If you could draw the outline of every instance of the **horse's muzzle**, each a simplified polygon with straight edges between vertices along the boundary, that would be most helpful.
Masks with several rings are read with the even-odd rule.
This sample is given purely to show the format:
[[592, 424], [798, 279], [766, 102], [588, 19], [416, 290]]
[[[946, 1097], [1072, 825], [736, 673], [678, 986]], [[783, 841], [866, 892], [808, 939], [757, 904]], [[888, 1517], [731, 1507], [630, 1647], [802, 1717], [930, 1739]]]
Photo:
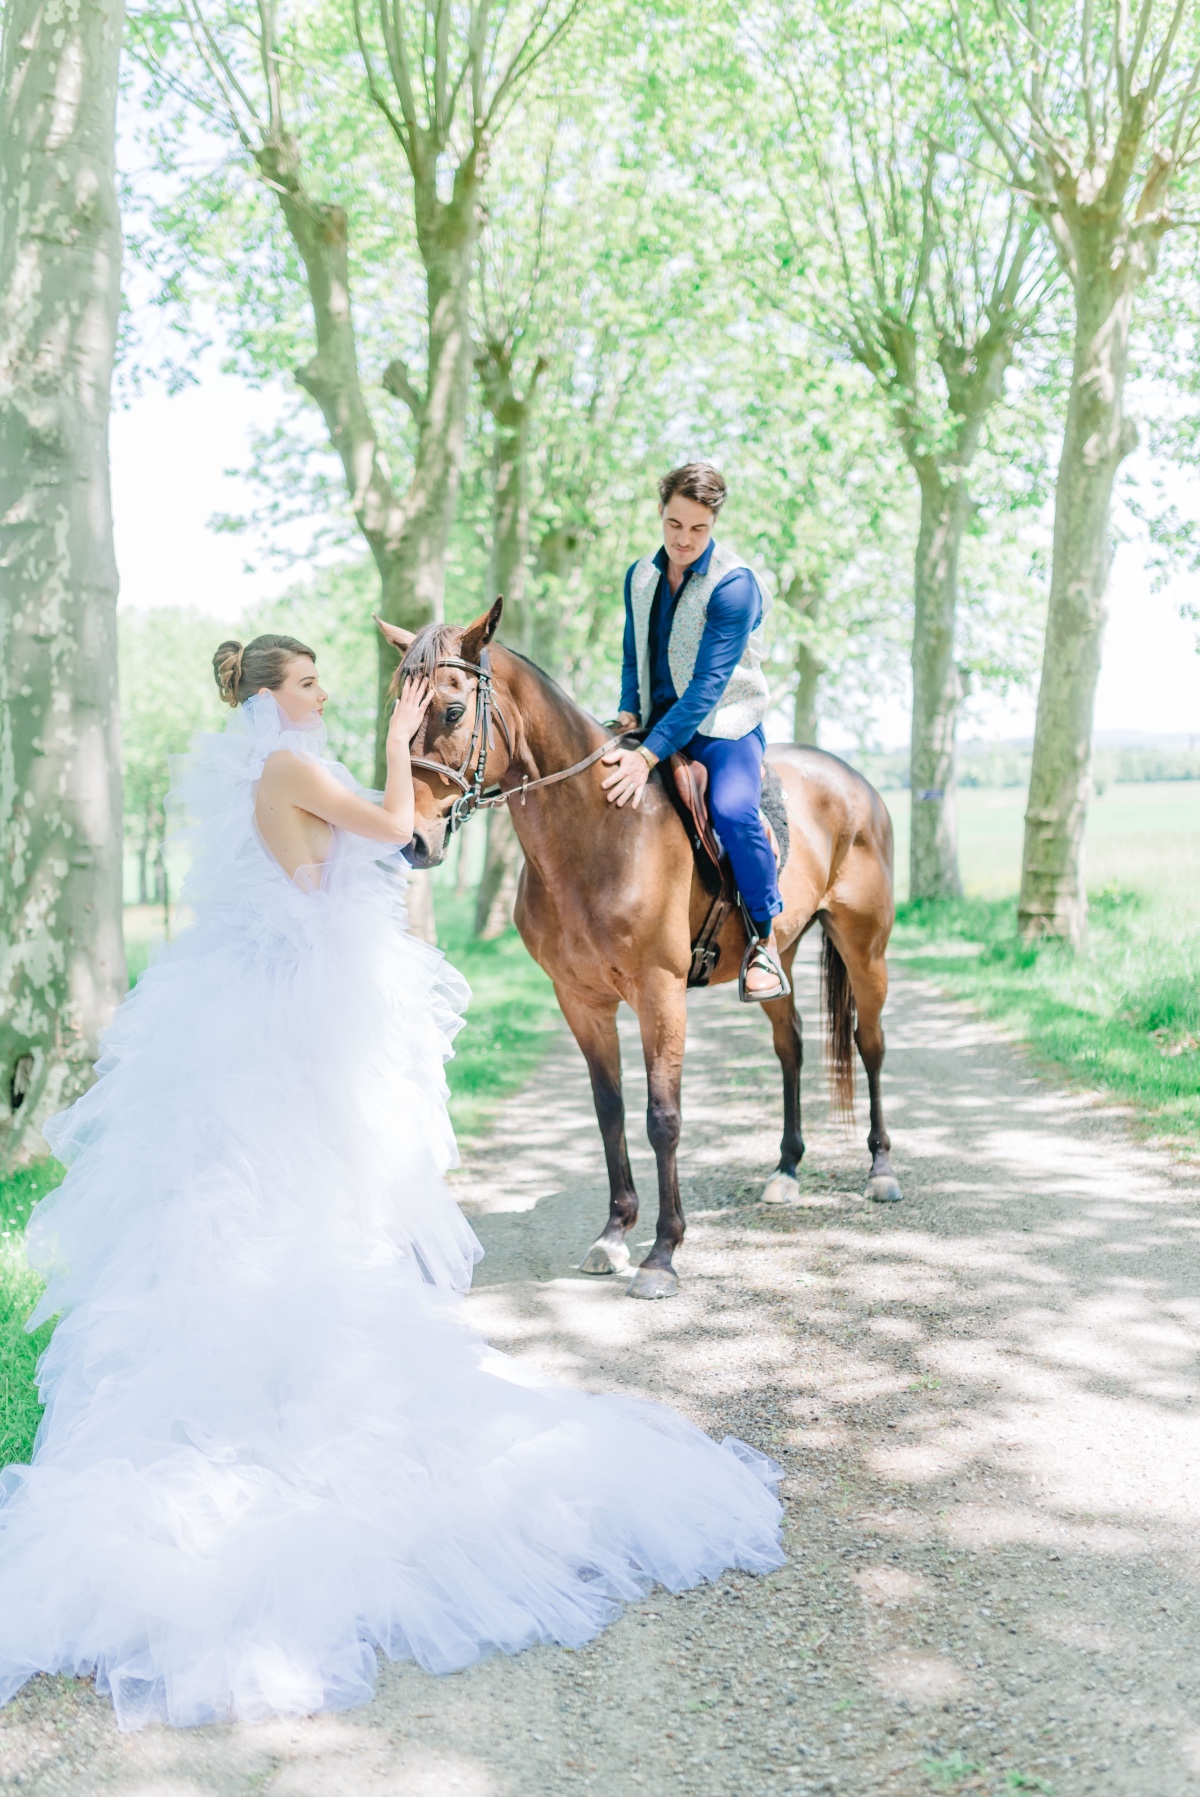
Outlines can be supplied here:
[[449, 837], [443, 820], [437, 820], [430, 824], [424, 824], [415, 831], [412, 840], [412, 865], [418, 869], [430, 869], [440, 865], [445, 859], [449, 841]]

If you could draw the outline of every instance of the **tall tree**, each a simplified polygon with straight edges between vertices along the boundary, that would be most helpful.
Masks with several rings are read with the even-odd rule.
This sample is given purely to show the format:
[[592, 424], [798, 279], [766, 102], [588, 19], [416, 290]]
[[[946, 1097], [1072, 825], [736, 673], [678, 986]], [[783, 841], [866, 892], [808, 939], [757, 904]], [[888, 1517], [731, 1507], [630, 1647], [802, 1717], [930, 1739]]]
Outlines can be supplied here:
[[[792, 664], [793, 741], [816, 744], [821, 719], [849, 723], [860, 740], [874, 736], [883, 695], [896, 688], [912, 623], [904, 563], [911, 560], [911, 502], [903, 464], [890, 435], [880, 432], [875, 397], [861, 370], [838, 363], [825, 345], [780, 317], [776, 309], [734, 289], [726, 301], [743, 325], [708, 371], [713, 384], [711, 411], [722, 418], [727, 442], [718, 450], [732, 486], [729, 523], [740, 549], [772, 576], [778, 599], [769, 627], [777, 652], [787, 647]], [[756, 266], [763, 247], [751, 228], [739, 266]]]
[[1044, 300], [1050, 262], [1023, 196], [997, 197], [995, 183], [977, 168], [982, 131], [925, 44], [925, 29], [882, 0], [848, 16], [836, 0], [814, 0], [799, 26], [776, 16], [771, 60], [786, 89], [790, 109], [776, 135], [775, 185], [786, 230], [784, 268], [797, 270], [807, 316], [867, 370], [878, 388], [918, 487], [920, 515], [913, 576], [910, 891], [915, 898], [959, 892], [956, 807], [956, 730], [963, 689], [957, 654], [960, 548], [974, 512], [970, 476], [1014, 355]]
[[0, 49], [0, 482], [0, 1090], [0, 1160], [8, 1163], [38, 1150], [40, 1122], [83, 1090], [107, 1022], [126, 985], [121, 923], [122, 811], [117, 702], [116, 593], [108, 466], [108, 414], [120, 290], [121, 237], [114, 174], [115, 112], [124, 0], [85, 0], [66, 8], [41, 0], [6, 0]]
[[1116, 472], [1137, 441], [1137, 430], [1126, 411], [1126, 382], [1135, 293], [1155, 272], [1161, 240], [1171, 225], [1187, 221], [1179, 209], [1185, 195], [1195, 199], [1191, 175], [1200, 145], [1200, 16], [1189, 0], [1117, 0], [1099, 7], [1091, 0], [1027, 0], [986, 13], [948, 0], [954, 34], [947, 52], [965, 83], [978, 116], [1000, 157], [999, 177], [1041, 214], [1069, 280], [1074, 302], [1074, 338], [1069, 397], [1056, 486], [1052, 575], [1025, 833], [1019, 915], [1023, 932], [1080, 942], [1087, 921], [1081, 850], [1090, 786], [1092, 727], [1111, 556], [1109, 518]]
[[[295, 375], [320, 408], [331, 444], [340, 458], [352, 510], [380, 570], [382, 615], [411, 629], [442, 615], [446, 554], [461, 479], [474, 348], [469, 327], [469, 299], [492, 150], [523, 87], [572, 22], [583, 0], [550, 0], [530, 8], [474, 0], [459, 10], [434, 0], [355, 0], [354, 30], [369, 95], [403, 155], [411, 224], [423, 289], [421, 367], [394, 353], [383, 372], [382, 385], [410, 411], [414, 441], [407, 485], [398, 487], [364, 388], [354, 310], [348, 210], [336, 196], [338, 171], [305, 154], [305, 141], [325, 130], [318, 109], [331, 95], [305, 79], [305, 41], [315, 28], [304, 15], [285, 16], [278, 0], [258, 0], [254, 11], [218, 10], [217, 0], [182, 0], [182, 18], [208, 83], [200, 98], [209, 112], [218, 104], [279, 209], [299, 260], [310, 303], [316, 352]], [[164, 81], [176, 78], [162, 63], [174, 14], [147, 15], [141, 42]], [[394, 658], [381, 648], [376, 779], [384, 775], [384, 694]], [[337, 42], [320, 46], [337, 63]]]

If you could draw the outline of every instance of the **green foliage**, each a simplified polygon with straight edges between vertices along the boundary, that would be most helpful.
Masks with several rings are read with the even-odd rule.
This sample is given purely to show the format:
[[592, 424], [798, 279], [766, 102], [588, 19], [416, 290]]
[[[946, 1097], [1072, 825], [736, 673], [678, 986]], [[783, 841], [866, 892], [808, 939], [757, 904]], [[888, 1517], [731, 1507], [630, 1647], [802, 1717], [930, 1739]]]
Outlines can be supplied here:
[[119, 652], [126, 843], [136, 876], [138, 902], [164, 901], [166, 872], [161, 852], [167, 829], [165, 803], [170, 784], [170, 756], [184, 753], [197, 730], [219, 728], [223, 711], [213, 678], [212, 657], [221, 640], [230, 634], [228, 625], [192, 610], [164, 607], [146, 611], [122, 611], [119, 615]]
[[1049, 426], [1060, 397], [1049, 347], [1055, 336], [1055, 253], [1023, 203], [1010, 198], [984, 168], [990, 145], [960, 83], [939, 54], [930, 17], [877, 0], [849, 11], [836, 0], [814, 0], [802, 10], [763, 0], [758, 10], [767, 55], [760, 104], [764, 154], [779, 215], [774, 256], [764, 231], [755, 246], [780, 311], [862, 369], [877, 401], [877, 419], [902, 450], [925, 502], [944, 486], [970, 479], [972, 513], [956, 570], [961, 598], [954, 653], [965, 688], [1001, 691], [1030, 680], [1039, 658], [1046, 540], [1041, 515], [1048, 488]]
[[[777, 583], [775, 683], [786, 694], [800, 642], [818, 651], [830, 713], [852, 724], [873, 714], [862, 698], [894, 680], [909, 623], [910, 506], [896, 494], [894, 454], [876, 428], [864, 381], [831, 360], [827, 346], [780, 317], [762, 280], [764, 248], [777, 229], [747, 175], [743, 122], [756, 85], [723, 5], [705, 4], [708, 31], [695, 31], [695, 9], [608, 4], [583, 10], [489, 148], [486, 214], [473, 301], [476, 342], [503, 355], [520, 394], [543, 363], [528, 443], [529, 555], [522, 616], [509, 615], [504, 632], [600, 711], [616, 703], [623, 569], [656, 540], [655, 479], [673, 461], [704, 454], [724, 463], [733, 493], [722, 530]], [[159, 176], [130, 195], [133, 249], [167, 313], [186, 335], [219, 320], [238, 368], [253, 382], [287, 377], [313, 355], [312, 322], [294, 249], [247, 156], [210, 132], [197, 144], [192, 118], [221, 108], [173, 13], [149, 4], [134, 14], [133, 53], [150, 73], [144, 133]], [[345, 210], [359, 371], [398, 491], [409, 478], [417, 433], [407, 407], [379, 392], [384, 367], [400, 355], [420, 385], [424, 296], [409, 212], [407, 172], [370, 96], [340, 8], [323, 6], [280, 14], [288, 114], [314, 195]], [[299, 398], [288, 419], [256, 445], [251, 471], [264, 501], [230, 525], [286, 557], [348, 543], [354, 530], [339, 473], [311, 404]], [[447, 557], [447, 616], [458, 622], [482, 603], [491, 531], [495, 418], [479, 403], [472, 408], [459, 510]], [[249, 92], [257, 91], [252, 16], [234, 2], [214, 8], [213, 25]], [[821, 603], [793, 601], [818, 581]]]
[[40, 1282], [26, 1265], [22, 1234], [35, 1203], [60, 1182], [64, 1172], [57, 1162], [47, 1159], [23, 1168], [0, 1182], [0, 1466], [28, 1460], [41, 1413], [34, 1377], [37, 1360], [50, 1339], [52, 1325], [47, 1324], [31, 1335], [23, 1327], [41, 1292]]
[[969, 1760], [957, 1750], [945, 1757], [925, 1756], [920, 1763], [922, 1769], [939, 1789], [952, 1790], [965, 1780], [974, 1778], [987, 1770], [981, 1763]]

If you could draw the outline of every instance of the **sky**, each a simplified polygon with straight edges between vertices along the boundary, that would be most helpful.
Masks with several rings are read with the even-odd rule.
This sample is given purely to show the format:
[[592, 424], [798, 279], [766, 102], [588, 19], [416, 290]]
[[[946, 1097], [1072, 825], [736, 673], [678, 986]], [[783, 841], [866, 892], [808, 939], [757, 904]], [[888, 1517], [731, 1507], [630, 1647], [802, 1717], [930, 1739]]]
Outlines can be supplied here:
[[[247, 573], [245, 540], [212, 531], [209, 521], [215, 513], [250, 510], [258, 498], [230, 471], [250, 461], [249, 432], [271, 424], [284, 404], [280, 391], [257, 391], [217, 369], [215, 358], [208, 358], [200, 384], [172, 395], [153, 383], [112, 417], [111, 442], [114, 516], [123, 606], [185, 605], [231, 617], [297, 579], [297, 573], [265, 568]], [[1142, 543], [1122, 543], [1115, 557], [1095, 723], [1097, 731], [1200, 734], [1200, 655], [1196, 654], [1197, 626], [1179, 616], [1181, 603], [1200, 596], [1200, 580], [1184, 574], [1156, 593]], [[965, 719], [963, 735], [998, 739], [1032, 734], [1034, 699], [1030, 693]], [[899, 702], [878, 719], [876, 741], [897, 747], [907, 740], [907, 718]], [[1200, 493], [1189, 509], [1200, 511]]]

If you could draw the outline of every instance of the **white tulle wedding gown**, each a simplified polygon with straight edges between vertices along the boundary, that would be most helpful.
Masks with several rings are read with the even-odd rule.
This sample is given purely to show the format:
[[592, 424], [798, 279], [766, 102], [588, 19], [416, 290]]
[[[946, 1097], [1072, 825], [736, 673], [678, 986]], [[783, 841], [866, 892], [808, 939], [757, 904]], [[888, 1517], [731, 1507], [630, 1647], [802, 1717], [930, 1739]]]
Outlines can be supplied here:
[[69, 1175], [31, 1219], [28, 1256], [48, 1282], [32, 1324], [62, 1313], [39, 1372], [46, 1409], [31, 1466], [11, 1466], [0, 1481], [0, 1699], [38, 1671], [94, 1672], [124, 1727], [294, 1714], [363, 1703], [371, 1696], [377, 1649], [440, 1673], [539, 1641], [580, 1645], [655, 1579], [676, 1591], [734, 1566], [764, 1571], [782, 1563], [772, 1465], [737, 1442], [718, 1445], [667, 1408], [534, 1380], [470, 1329], [460, 1300], [481, 1249], [443, 1181], [455, 1157], [442, 1071], [468, 990], [441, 955], [404, 932], [404, 863], [362, 840], [338, 834], [329, 864], [313, 878], [290, 881], [264, 848], [253, 821], [254, 784], [273, 749], [320, 755], [321, 737], [296, 731], [264, 693], [186, 759], [176, 791], [191, 822], [193, 867], [185, 893], [197, 919], [140, 981], [109, 1033], [95, 1086], [46, 1130]]

